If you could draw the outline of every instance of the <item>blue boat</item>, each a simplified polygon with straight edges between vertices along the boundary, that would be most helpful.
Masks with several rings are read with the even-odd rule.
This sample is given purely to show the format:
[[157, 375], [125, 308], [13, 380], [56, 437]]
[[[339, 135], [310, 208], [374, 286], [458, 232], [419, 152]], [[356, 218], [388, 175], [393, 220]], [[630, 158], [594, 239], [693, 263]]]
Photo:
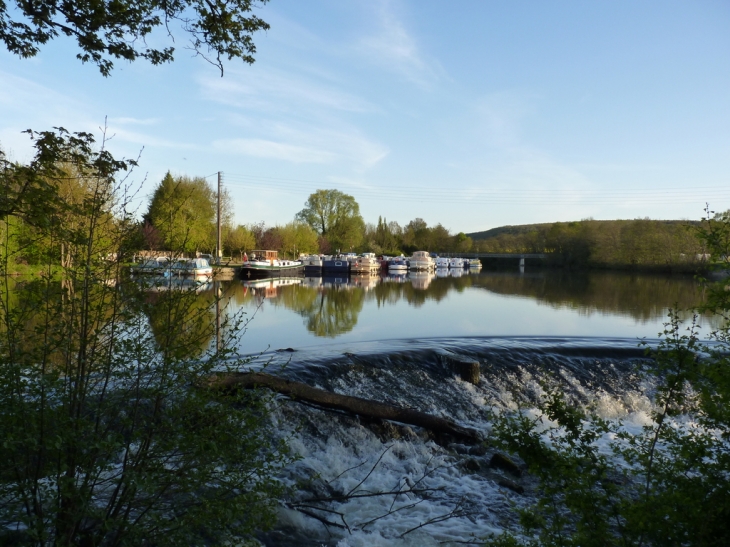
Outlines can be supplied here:
[[323, 271], [330, 275], [335, 274], [345, 275], [349, 275], [350, 269], [350, 263], [347, 259], [343, 257], [338, 256], [336, 257], [326, 257], [323, 261]]

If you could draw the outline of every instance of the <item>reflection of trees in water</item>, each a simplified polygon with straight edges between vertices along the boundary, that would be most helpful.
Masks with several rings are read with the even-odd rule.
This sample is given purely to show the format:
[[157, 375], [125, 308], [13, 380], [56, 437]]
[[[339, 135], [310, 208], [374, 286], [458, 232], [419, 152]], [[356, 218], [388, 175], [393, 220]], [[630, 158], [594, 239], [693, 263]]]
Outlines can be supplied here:
[[459, 278], [446, 277], [432, 279], [427, 288], [423, 289], [413, 287], [410, 279], [400, 282], [384, 281], [373, 288], [371, 298], [375, 298], [379, 307], [389, 304], [394, 304], [404, 298], [411, 306], [419, 307], [429, 300], [439, 302], [447, 297], [448, 293], [452, 290], [460, 292], [473, 284], [473, 275]]
[[307, 319], [307, 329], [317, 336], [326, 337], [334, 337], [340, 334], [351, 331], [357, 323], [358, 316], [363, 307], [365, 299], [365, 291], [360, 289], [350, 289], [342, 287], [331, 287], [323, 290], [318, 297], [308, 309], [299, 312]]
[[[280, 286], [276, 288], [276, 296], [265, 298], [266, 305], [281, 306], [303, 316], [308, 330], [317, 336], [326, 337], [333, 337], [351, 331], [357, 323], [358, 317], [363, 307], [367, 292], [361, 288], [345, 285], [338, 286], [310, 287], [298, 284]], [[255, 295], [240, 284], [235, 289], [235, 298], [238, 303], [254, 300], [260, 292]]]
[[173, 351], [172, 357], [178, 359], [199, 357], [210, 345], [215, 335], [215, 293], [211, 290], [196, 292], [193, 288], [172, 284], [156, 286], [147, 286], [134, 283], [125, 291], [128, 306], [147, 316], [151, 331], [161, 351]]
[[627, 315], [638, 321], [645, 322], [664, 316], [666, 308], [675, 307], [685, 309], [696, 307], [704, 301], [703, 289], [692, 278], [613, 272], [572, 272], [557, 270], [550, 270], [526, 275], [486, 272], [477, 278], [476, 286], [498, 294], [527, 296], [554, 307], [570, 306], [586, 314], [594, 311]]

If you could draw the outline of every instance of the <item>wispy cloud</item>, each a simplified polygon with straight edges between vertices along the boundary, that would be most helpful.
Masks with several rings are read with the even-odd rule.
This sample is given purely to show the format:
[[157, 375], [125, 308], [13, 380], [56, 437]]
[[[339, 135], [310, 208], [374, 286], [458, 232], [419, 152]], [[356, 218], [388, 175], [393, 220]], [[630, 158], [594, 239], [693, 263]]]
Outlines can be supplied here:
[[135, 125], [150, 126], [159, 124], [161, 120], [158, 118], [146, 118], [142, 119], [130, 117], [115, 117], [108, 120], [110, 124], [129, 125]]
[[428, 87], [444, 75], [444, 71], [440, 64], [434, 59], [427, 59], [422, 53], [416, 40], [399, 18], [395, 4], [392, 0], [381, 0], [377, 3], [377, 27], [373, 33], [360, 39], [356, 47], [363, 54], [368, 58], [391, 71], [420, 86]]
[[360, 169], [370, 168], [388, 155], [387, 148], [362, 136], [356, 129], [340, 130], [322, 128], [298, 127], [278, 122], [267, 123], [270, 129], [265, 137], [239, 139], [221, 139], [214, 141], [213, 146], [219, 150], [249, 155], [256, 157], [276, 159], [296, 163], [319, 163], [324, 164], [349, 163]]
[[261, 139], [229, 139], [213, 141], [213, 148], [228, 153], [242, 154], [256, 157], [281, 160], [296, 163], [332, 163], [335, 157], [331, 152], [315, 148]]
[[255, 71], [244, 72], [233, 70], [228, 72], [226, 78], [213, 78], [209, 73], [202, 73], [198, 78], [198, 82], [206, 99], [235, 107], [249, 109], [264, 109], [268, 111], [296, 111], [316, 109], [334, 110], [350, 112], [363, 112], [376, 111], [377, 107], [357, 96], [314, 81], [310, 78], [271, 69], [262, 69]]

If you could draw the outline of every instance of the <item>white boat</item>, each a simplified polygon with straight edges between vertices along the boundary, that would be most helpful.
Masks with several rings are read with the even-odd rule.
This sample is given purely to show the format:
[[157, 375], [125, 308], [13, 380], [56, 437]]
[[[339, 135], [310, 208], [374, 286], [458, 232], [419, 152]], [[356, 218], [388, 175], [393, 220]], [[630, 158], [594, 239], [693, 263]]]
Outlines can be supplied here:
[[473, 259], [469, 259], [469, 268], [474, 269], [481, 269], [482, 265], [481, 261], [477, 258], [471, 258]]
[[324, 261], [323, 256], [319, 255], [310, 255], [305, 257], [302, 261], [304, 268], [305, 274], [314, 275], [321, 275]]
[[464, 267], [464, 259], [455, 257], [450, 259], [449, 264], [449, 268], [452, 269], [463, 269]]
[[438, 269], [448, 269], [449, 267], [449, 258], [445, 257], [437, 257], [435, 260], [435, 268]]
[[155, 257], [144, 260], [139, 264], [131, 267], [130, 272], [134, 274], [161, 275], [165, 275], [169, 267], [169, 259], [166, 257]]
[[171, 264], [169, 270], [170, 275], [176, 276], [189, 277], [208, 280], [212, 279], [213, 275], [213, 269], [210, 265], [207, 259], [203, 258], [185, 259], [181, 258]]
[[350, 262], [350, 271], [354, 273], [365, 273], [369, 274], [378, 272], [380, 268], [380, 264], [374, 253], [364, 253]]
[[408, 269], [408, 265], [405, 258], [402, 256], [398, 257], [395, 257], [390, 260], [388, 264], [388, 271], [394, 273], [405, 273]]
[[409, 265], [411, 270], [425, 270], [427, 271], [435, 269], [435, 262], [427, 251], [415, 251], [409, 261]]
[[301, 261], [282, 259], [278, 259], [278, 252], [274, 250], [254, 250], [241, 267], [241, 277], [248, 278], [283, 277], [297, 276], [303, 272], [303, 265]]

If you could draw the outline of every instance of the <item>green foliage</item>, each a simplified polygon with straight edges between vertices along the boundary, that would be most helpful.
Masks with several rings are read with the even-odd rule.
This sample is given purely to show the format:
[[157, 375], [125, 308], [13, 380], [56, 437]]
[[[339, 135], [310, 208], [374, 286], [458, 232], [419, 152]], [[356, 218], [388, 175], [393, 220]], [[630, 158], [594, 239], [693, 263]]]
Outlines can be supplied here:
[[[730, 301], [725, 278], [709, 286], [710, 298], [704, 309], [714, 311], [721, 318], [708, 343], [701, 343], [695, 321], [685, 328], [677, 312], [671, 312], [658, 347], [649, 351], [653, 364], [643, 372], [645, 383], [654, 385], [652, 421], [637, 433], [617, 422], [609, 422], [574, 404], [556, 386], [547, 386], [535, 419], [524, 413], [504, 415], [495, 420], [495, 437], [502, 447], [520, 456], [540, 482], [538, 503], [520, 514], [525, 535], [518, 537], [507, 534], [488, 541], [489, 545], [607, 546], [727, 546], [730, 536], [727, 524], [730, 514], [730, 327], [726, 316]], [[730, 229], [728, 215], [711, 216], [711, 210], [698, 231], [714, 262], [724, 267]]]
[[278, 249], [282, 254], [282, 256], [289, 256], [296, 259], [300, 254], [310, 254], [317, 253], [319, 249], [318, 234], [307, 224], [300, 221], [295, 221], [276, 228], [281, 239], [280, 247]]
[[509, 253], [521, 252], [528, 253], [550, 253], [550, 260], [555, 265], [585, 267], [673, 270], [697, 270], [704, 266], [704, 246], [694, 235], [691, 228], [697, 223], [637, 219], [608, 221], [585, 220], [578, 222], [543, 224], [499, 228], [487, 232], [471, 234], [474, 240], [474, 247], [482, 252]]
[[113, 68], [113, 60], [120, 59], [131, 61], [142, 58], [156, 65], [172, 61], [175, 51], [173, 46], [150, 47], [167, 33], [168, 40], [175, 42], [171, 30], [177, 21], [190, 39], [190, 48], [223, 71], [222, 60], [238, 58], [249, 64], [254, 62], [255, 47], [251, 34], [260, 30], [268, 30], [269, 25], [249, 12], [258, 4], [264, 4], [268, 0], [229, 0], [213, 3], [197, 0], [185, 0], [166, 2], [156, 0], [134, 1], [92, 1], [84, 0], [64, 1], [54, 0], [36, 3], [17, 0], [10, 5], [0, 2], [0, 37], [9, 51], [23, 58], [33, 57], [40, 51], [40, 47], [62, 34], [74, 38], [79, 46], [78, 60], [95, 63], [103, 75], [108, 76]]
[[[51, 222], [35, 226], [41, 237], [60, 241], [66, 250], [59, 281], [46, 277], [19, 284], [7, 276], [8, 252], [4, 252], [0, 292], [0, 492], [0, 542], [33, 545], [209, 545], [242, 540], [271, 522], [280, 487], [271, 473], [288, 458], [282, 447], [273, 444], [267, 412], [268, 400], [256, 392], [220, 397], [203, 388], [210, 373], [241, 367], [229, 350], [237, 329], [225, 319], [217, 329], [214, 298], [206, 301], [170, 282], [153, 293], [128, 281], [118, 260], [107, 260], [100, 254], [114, 250], [122, 256], [134, 227], [121, 203], [114, 201], [125, 185], [114, 177], [127, 164], [115, 161], [103, 151], [79, 152], [76, 139], [60, 132], [52, 141], [56, 147], [49, 152], [46, 140], [36, 140], [38, 167], [49, 172], [74, 157], [77, 173], [83, 173], [83, 199], [59, 206], [28, 200], [16, 191], [24, 218], [35, 218], [38, 209], [57, 208]], [[111, 170], [97, 169], [96, 159], [107, 156]], [[58, 186], [49, 185], [42, 190], [58, 192]], [[223, 337], [213, 344], [216, 333]]]
[[318, 190], [309, 196], [304, 209], [297, 213], [296, 219], [306, 223], [319, 234], [327, 239], [332, 248], [348, 252], [358, 247], [362, 240], [365, 227], [364, 222], [360, 214], [359, 206], [353, 197], [336, 190]]
[[216, 196], [204, 178], [174, 177], [168, 172], [155, 190], [146, 217], [161, 235], [167, 249], [188, 252], [211, 248], [215, 245], [213, 232], [216, 215]]

